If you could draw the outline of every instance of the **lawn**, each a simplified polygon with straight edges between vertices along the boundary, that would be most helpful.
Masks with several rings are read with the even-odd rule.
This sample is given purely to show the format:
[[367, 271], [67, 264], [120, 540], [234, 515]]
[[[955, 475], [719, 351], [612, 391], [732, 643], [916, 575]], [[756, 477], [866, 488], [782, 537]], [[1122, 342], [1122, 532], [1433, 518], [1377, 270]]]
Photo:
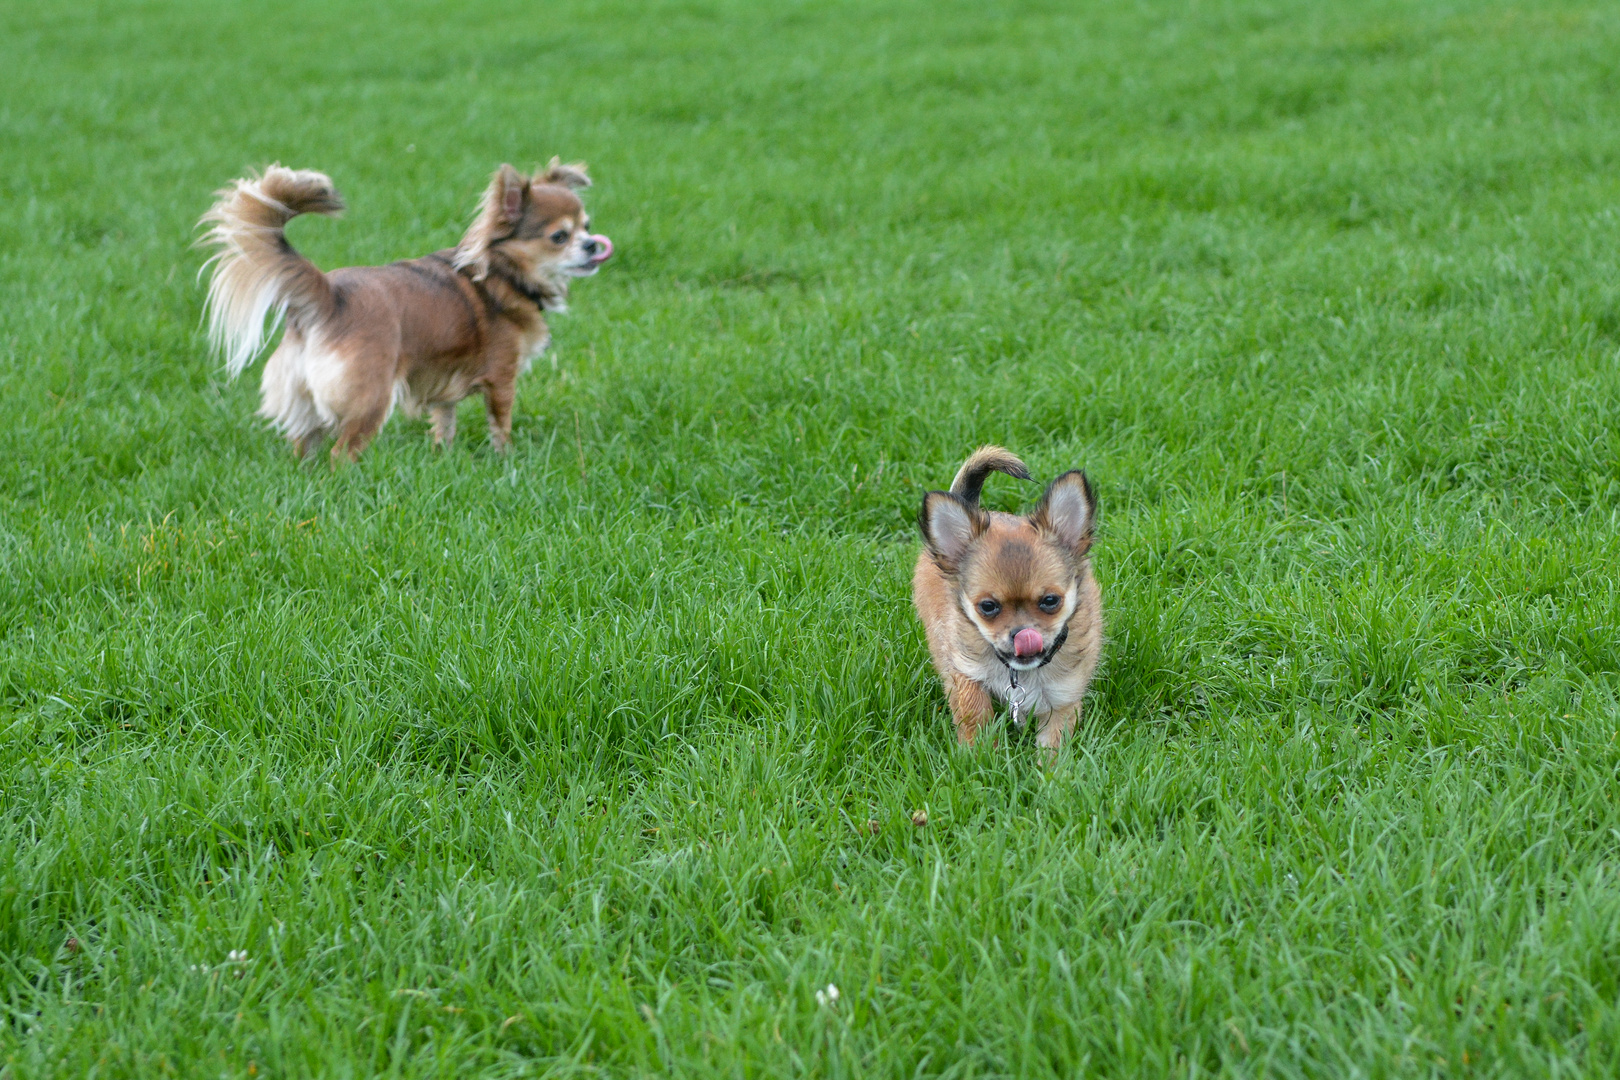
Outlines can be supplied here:
[[[1620, 1072], [1620, 10], [1587, 2], [781, 2], [48, 2], [0, 4], [0, 838], [0, 1077], [1007, 1076], [1566, 1077]], [[293, 224], [290, 239], [324, 268], [411, 256], [455, 243], [496, 164], [589, 161], [589, 209], [620, 252], [552, 324], [556, 347], [520, 382], [512, 452], [492, 454], [473, 400], [453, 451], [434, 453], [423, 422], [396, 417], [358, 466], [300, 465], [257, 419], [257, 369], [232, 384], [204, 346], [194, 224], [221, 183], [272, 160], [330, 173], [352, 210]], [[917, 505], [979, 443], [1015, 448], [1042, 478], [1085, 467], [1103, 506], [1096, 558], [1112, 640], [1081, 725], [1055, 765], [1001, 720], [995, 746], [959, 750], [908, 599]], [[997, 477], [987, 501], [1027, 507], [1040, 488]]]

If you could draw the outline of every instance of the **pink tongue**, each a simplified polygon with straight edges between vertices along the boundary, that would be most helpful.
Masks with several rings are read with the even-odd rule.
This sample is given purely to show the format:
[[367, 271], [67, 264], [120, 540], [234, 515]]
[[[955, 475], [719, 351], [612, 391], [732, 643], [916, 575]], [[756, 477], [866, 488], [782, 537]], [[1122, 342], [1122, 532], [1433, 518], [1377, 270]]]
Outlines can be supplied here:
[[1032, 628], [1027, 628], [1018, 632], [1014, 640], [1015, 655], [1020, 658], [1037, 655], [1044, 650], [1044, 641], [1040, 632]]
[[610, 239], [604, 235], [596, 234], [591, 237], [601, 245], [601, 250], [593, 257], [593, 261], [598, 263], [605, 262], [613, 253], [613, 245]]

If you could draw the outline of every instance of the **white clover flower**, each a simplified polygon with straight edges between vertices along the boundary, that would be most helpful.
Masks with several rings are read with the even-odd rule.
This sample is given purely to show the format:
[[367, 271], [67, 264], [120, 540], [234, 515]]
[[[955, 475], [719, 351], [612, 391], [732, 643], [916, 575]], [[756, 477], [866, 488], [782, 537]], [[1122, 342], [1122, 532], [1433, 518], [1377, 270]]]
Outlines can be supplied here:
[[824, 990], [816, 990], [815, 995], [819, 1005], [830, 1008], [835, 1007], [840, 996], [840, 992], [835, 984], [829, 983]]

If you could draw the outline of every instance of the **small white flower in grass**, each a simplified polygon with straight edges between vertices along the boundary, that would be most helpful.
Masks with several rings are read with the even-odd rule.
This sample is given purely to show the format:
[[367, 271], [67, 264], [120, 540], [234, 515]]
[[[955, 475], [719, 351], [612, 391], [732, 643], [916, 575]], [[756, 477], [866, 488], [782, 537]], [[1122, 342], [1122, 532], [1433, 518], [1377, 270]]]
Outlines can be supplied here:
[[248, 953], [244, 950], [230, 950], [228, 954], [228, 961], [234, 963], [242, 963], [248, 961]]
[[824, 990], [819, 990], [815, 992], [816, 999], [821, 1006], [831, 1008], [835, 1007], [840, 995], [839, 990], [835, 984], [829, 983]]

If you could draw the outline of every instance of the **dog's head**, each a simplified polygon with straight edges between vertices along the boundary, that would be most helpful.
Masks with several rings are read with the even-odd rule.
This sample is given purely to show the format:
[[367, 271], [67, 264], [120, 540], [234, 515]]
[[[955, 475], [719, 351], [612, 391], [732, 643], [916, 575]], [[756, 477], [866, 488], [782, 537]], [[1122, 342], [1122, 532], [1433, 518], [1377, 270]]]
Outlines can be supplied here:
[[591, 185], [583, 164], [564, 165], [554, 157], [546, 170], [529, 177], [505, 163], [495, 173], [483, 197], [478, 215], [457, 249], [455, 261], [458, 268], [471, 268], [475, 280], [481, 280], [489, 274], [492, 262], [500, 260], [527, 281], [547, 281], [563, 289], [568, 278], [593, 275], [614, 251], [607, 236], [590, 233], [588, 216], [576, 192]]
[[1062, 645], [1081, 600], [1094, 532], [1096, 498], [1084, 473], [1076, 469], [1059, 477], [1049, 486], [1037, 508], [1025, 517], [984, 512], [976, 499], [938, 490], [926, 495], [918, 519], [930, 556], [955, 589], [956, 604], [1006, 665], [1024, 671], [1042, 666]]

